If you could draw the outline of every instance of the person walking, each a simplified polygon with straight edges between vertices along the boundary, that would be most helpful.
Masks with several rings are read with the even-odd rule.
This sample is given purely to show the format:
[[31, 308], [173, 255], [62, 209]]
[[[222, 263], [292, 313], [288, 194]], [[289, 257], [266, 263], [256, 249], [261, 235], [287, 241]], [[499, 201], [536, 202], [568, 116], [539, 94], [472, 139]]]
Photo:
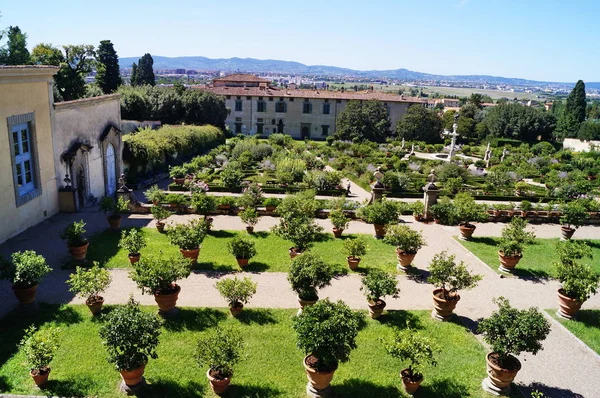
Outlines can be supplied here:
[[352, 182], [348, 181], [347, 186], [347, 195], [350, 195], [351, 193], [351, 183]]

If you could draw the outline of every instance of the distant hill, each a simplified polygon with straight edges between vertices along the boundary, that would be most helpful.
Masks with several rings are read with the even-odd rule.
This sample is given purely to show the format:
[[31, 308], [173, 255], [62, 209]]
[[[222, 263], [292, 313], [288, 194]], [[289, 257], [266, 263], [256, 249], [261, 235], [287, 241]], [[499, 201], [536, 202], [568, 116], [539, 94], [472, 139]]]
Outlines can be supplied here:
[[[511, 78], [483, 75], [437, 75], [407, 70], [402, 68], [393, 70], [376, 70], [362, 71], [339, 67], [320, 65], [306, 65], [298, 62], [277, 60], [262, 60], [250, 58], [243, 58], [213, 59], [199, 56], [179, 57], [173, 57], [153, 56], [155, 69], [185, 69], [252, 72], [272, 72], [289, 74], [340, 76], [356, 76], [368, 78], [433, 81], [462, 82], [517, 85], [532, 85], [542, 83], [552, 83], [516, 78]], [[122, 68], [131, 67], [132, 63], [138, 62], [139, 57], [124, 57], [119, 60]], [[600, 82], [585, 83], [587, 88], [600, 88]], [[559, 84], [572, 85], [575, 83], [556, 83]]]

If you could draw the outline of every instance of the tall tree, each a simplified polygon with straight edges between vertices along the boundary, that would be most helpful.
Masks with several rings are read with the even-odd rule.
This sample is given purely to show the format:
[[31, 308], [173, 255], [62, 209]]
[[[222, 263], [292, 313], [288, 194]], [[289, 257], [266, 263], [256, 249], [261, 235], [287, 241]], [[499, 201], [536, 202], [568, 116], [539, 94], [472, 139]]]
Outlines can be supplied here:
[[115, 91], [122, 82], [119, 66], [118, 56], [110, 40], [101, 41], [97, 51], [97, 67], [96, 82], [105, 94], [109, 94]]
[[13, 65], [27, 65], [31, 63], [30, 53], [27, 48], [27, 35], [21, 31], [18, 26], [11, 26], [6, 30], [7, 41], [6, 45], [0, 48], [0, 64]]
[[542, 111], [532, 107], [528, 107], [515, 103], [508, 103], [491, 108], [482, 123], [485, 126], [477, 127], [479, 132], [487, 132], [495, 137], [517, 139], [526, 141], [547, 140], [549, 139], [556, 123], [555, 117], [550, 113]]
[[482, 108], [483, 96], [482, 94], [476, 93], [472, 93], [467, 102], [470, 104], [472, 104], [476, 107], [480, 109]]
[[579, 80], [568, 96], [563, 112], [558, 121], [555, 133], [556, 138], [571, 138], [576, 137], [581, 123], [585, 121], [587, 105], [586, 100], [585, 85], [583, 81]]
[[149, 53], [145, 53], [139, 60], [137, 66], [134, 64], [132, 73], [131, 84], [135, 86], [142, 85], [148, 85], [155, 86], [155, 75], [153, 69], [153, 58]]
[[440, 141], [440, 133], [442, 129], [442, 120], [439, 115], [435, 112], [418, 105], [409, 106], [407, 113], [397, 122], [396, 131], [398, 138], [403, 138], [407, 140], [415, 140], [424, 141], [428, 143], [436, 143]]
[[387, 110], [381, 101], [377, 100], [362, 101], [364, 102], [354, 101], [349, 101], [346, 107], [340, 114], [337, 124], [336, 135], [339, 139], [348, 140], [368, 140], [376, 142], [384, 142], [386, 138], [390, 135], [390, 121]]

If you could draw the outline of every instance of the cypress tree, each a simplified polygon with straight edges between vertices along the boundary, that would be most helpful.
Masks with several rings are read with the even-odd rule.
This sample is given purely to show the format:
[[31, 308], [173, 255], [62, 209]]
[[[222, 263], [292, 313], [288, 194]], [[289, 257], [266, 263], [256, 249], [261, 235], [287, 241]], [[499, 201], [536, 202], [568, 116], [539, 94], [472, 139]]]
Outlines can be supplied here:
[[30, 52], [28, 50], [26, 41], [27, 35], [21, 32], [20, 28], [17, 26], [10, 26], [7, 30], [7, 43], [4, 47], [0, 48], [0, 64], [13, 65], [26, 65], [31, 64]]
[[97, 52], [97, 69], [96, 82], [105, 94], [109, 94], [115, 91], [122, 82], [119, 69], [118, 56], [110, 40], [102, 40]]
[[155, 86], [155, 76], [153, 70], [153, 61], [152, 57], [148, 52], [139, 59], [136, 71], [135, 80], [134, 80], [132, 75], [132, 85], [148, 85]]
[[131, 75], [130, 84], [133, 86], [137, 86], [138, 84], [138, 68], [136, 63], [133, 63], [132, 66], [132, 71]]
[[579, 80], [571, 92], [568, 97], [563, 111], [558, 121], [555, 133], [556, 138], [571, 138], [576, 137], [578, 131], [581, 123], [585, 120], [587, 103], [586, 102], [585, 85], [583, 81]]

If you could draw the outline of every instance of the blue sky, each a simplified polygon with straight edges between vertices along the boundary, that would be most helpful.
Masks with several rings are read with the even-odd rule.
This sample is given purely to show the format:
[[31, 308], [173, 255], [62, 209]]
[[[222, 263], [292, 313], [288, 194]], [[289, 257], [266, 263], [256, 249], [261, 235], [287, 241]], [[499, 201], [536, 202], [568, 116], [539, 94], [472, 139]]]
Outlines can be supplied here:
[[17, 25], [28, 34], [29, 47], [41, 42], [49, 42], [55, 45], [87, 43], [97, 45], [101, 39], [111, 39], [120, 57], [139, 56], [146, 52], [166, 56], [204, 56], [212, 58], [245, 57], [288, 60], [311, 64], [331, 65], [363, 70], [404, 68], [416, 71], [439, 74], [483, 74], [551, 81], [600, 81], [598, 41], [600, 37], [600, 1], [588, 0], [427, 0], [347, 1], [331, 0], [309, 1], [263, 0], [196, 1], [180, 0], [171, 2], [150, 0], [94, 1], [29, 0], [4, 2], [0, 6], [0, 28]]

